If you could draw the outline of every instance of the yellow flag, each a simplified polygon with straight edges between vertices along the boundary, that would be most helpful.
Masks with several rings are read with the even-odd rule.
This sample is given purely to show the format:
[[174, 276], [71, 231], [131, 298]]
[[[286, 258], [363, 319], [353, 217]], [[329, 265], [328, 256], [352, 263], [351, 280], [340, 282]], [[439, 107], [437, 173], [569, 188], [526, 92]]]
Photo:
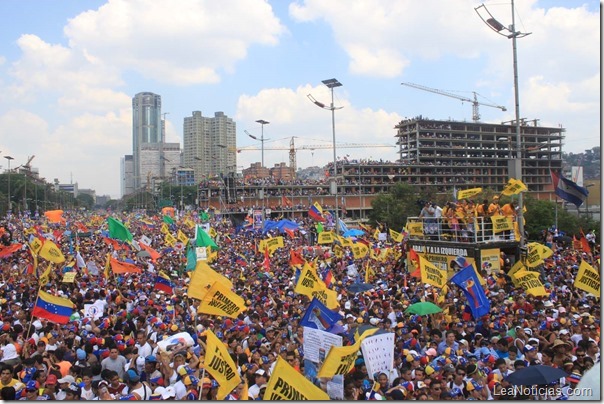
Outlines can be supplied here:
[[59, 264], [65, 262], [65, 258], [59, 247], [55, 243], [50, 240], [46, 240], [39, 251], [38, 255], [43, 258], [54, 263]]
[[210, 237], [215, 238], [216, 238], [217, 235], [217, 231], [212, 227], [210, 227], [208, 231], [208, 235], [210, 235]]
[[233, 286], [231, 281], [223, 275], [217, 272], [213, 269], [204, 261], [198, 261], [195, 269], [192, 273], [187, 292], [187, 296], [201, 300], [203, 299], [214, 282], [220, 282], [230, 290]]
[[513, 280], [515, 279], [514, 276], [515, 273], [519, 271], [524, 271], [527, 269], [526, 268], [523, 263], [519, 260], [520, 261], [516, 261], [515, 263], [509, 271], [508, 274], [512, 279]]
[[160, 229], [161, 232], [165, 234], [168, 234], [169, 232], [169, 228], [167, 223], [163, 223]]
[[73, 283], [75, 279], [77, 273], [75, 272], [66, 272], [63, 277], [62, 282], [65, 283]]
[[503, 195], [509, 196], [512, 195], [519, 194], [520, 192], [527, 191], [528, 189], [526, 185], [520, 180], [514, 179], [513, 178], [508, 181], [508, 183], [501, 193]]
[[324, 282], [320, 278], [313, 267], [309, 264], [305, 263], [298, 281], [294, 290], [296, 293], [306, 295], [311, 299], [315, 297], [330, 309], [334, 309], [340, 306], [337, 300], [337, 292], [327, 288]]
[[177, 235], [177, 239], [183, 243], [185, 246], [189, 242], [189, 238], [179, 229]]
[[35, 237], [34, 237], [30, 243], [29, 242], [30, 247], [35, 254], [39, 254], [39, 252], [42, 247], [42, 242], [39, 238]]
[[360, 348], [361, 342], [366, 338], [376, 333], [380, 329], [376, 327], [364, 331], [362, 335], [355, 338], [355, 344], [348, 346], [338, 347], [332, 346], [327, 355], [320, 370], [317, 375], [317, 377], [332, 377], [336, 375], [344, 375], [349, 373], [354, 366], [357, 358], [358, 358], [357, 353]]
[[594, 295], [598, 298], [600, 297], [600, 275], [598, 271], [591, 266], [585, 261], [582, 261], [579, 267], [579, 269], [573, 285], [574, 287], [585, 291]]
[[369, 280], [371, 276], [375, 275], [375, 271], [370, 267], [369, 262], [369, 261], [366, 262], [365, 271], [365, 283], [370, 283]]
[[110, 261], [111, 255], [112, 254], [108, 253], [106, 255], [106, 262], [104, 272], [104, 276], [106, 280], [108, 280], [111, 272], [111, 259]]
[[338, 245], [334, 245], [332, 249], [333, 249], [334, 255], [338, 258], [342, 258], [344, 254], [344, 251], [342, 247]]
[[352, 247], [353, 243], [350, 239], [336, 235], [335, 238], [340, 242], [343, 247]]
[[334, 242], [334, 235], [332, 232], [328, 231], [324, 231], [318, 234], [318, 239], [317, 243], [320, 244], [330, 244]]
[[549, 293], [545, 289], [539, 278], [539, 273], [532, 271], [519, 271], [514, 274], [516, 281], [517, 287], [522, 287], [527, 295], [532, 295], [536, 297], [543, 296], [549, 296]]
[[403, 234], [395, 231], [391, 229], [389, 229], [389, 233], [391, 238], [396, 242], [398, 243], [403, 241]]
[[191, 229], [195, 227], [195, 223], [189, 218], [187, 218], [184, 222], [184, 224], [190, 228]]
[[33, 261], [32, 265], [33, 269], [33, 273], [37, 274], [38, 262], [38, 257], [36, 253], [35, 253], [30, 245], [29, 247], [31, 255], [32, 255]]
[[379, 235], [380, 233], [379, 229], [376, 228], [373, 234], [374, 239], [378, 240], [379, 239]]
[[493, 225], [493, 232], [495, 233], [499, 233], [503, 231], [513, 230], [512, 218], [500, 215], [495, 215], [490, 217]]
[[176, 244], [177, 240], [172, 234], [168, 233], [165, 234], [165, 238], [164, 240], [166, 244], [172, 247]]
[[208, 328], [206, 335], [206, 353], [204, 363], [204, 367], [212, 376], [218, 382], [219, 386], [216, 399], [223, 400], [241, 381], [237, 368], [224, 343]]
[[481, 193], [482, 192], [482, 188], [478, 187], [479, 188], [475, 188], [464, 190], [459, 190], [457, 194], [457, 199], [460, 200], [470, 198]]
[[245, 302], [242, 298], [233, 292], [227, 287], [217, 280], [212, 285], [201, 301], [197, 312], [219, 316], [226, 316], [232, 318], [236, 318], [240, 313], [246, 309]]
[[303, 375], [297, 371], [291, 366], [279, 355], [277, 361], [267, 385], [263, 400], [274, 401], [278, 400], [299, 401], [313, 400], [322, 401], [326, 401], [330, 399], [326, 393], [311, 382]]
[[442, 270], [438, 268], [427, 260], [423, 255], [419, 255], [420, 267], [421, 275], [421, 279], [423, 283], [427, 283], [440, 288], [444, 287], [447, 282], [447, 274], [446, 270]]
[[49, 263], [46, 270], [43, 273], [40, 277], [39, 280], [40, 285], [44, 285], [48, 283], [50, 279], [50, 275], [52, 267], [52, 263]]
[[369, 247], [363, 243], [359, 242], [355, 242], [351, 248], [354, 258], [357, 259], [364, 258], [369, 252]]
[[408, 231], [411, 236], [423, 236], [423, 223], [421, 222], [409, 222], [411, 223], [407, 223], [407, 227]]
[[548, 247], [546, 247], [537, 242], [527, 243], [527, 251], [526, 264], [529, 268], [533, 268], [543, 263], [543, 260], [548, 252], [543, 249]]

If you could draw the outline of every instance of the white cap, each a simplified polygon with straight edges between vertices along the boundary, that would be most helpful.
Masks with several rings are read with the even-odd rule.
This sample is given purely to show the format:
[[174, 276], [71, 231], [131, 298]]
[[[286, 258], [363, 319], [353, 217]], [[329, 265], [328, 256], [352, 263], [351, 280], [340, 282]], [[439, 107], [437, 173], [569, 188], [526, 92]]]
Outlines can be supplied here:
[[174, 387], [172, 386], [168, 386], [162, 393], [162, 397], [165, 401], [166, 400], [169, 398], [177, 397], [176, 396], [176, 392]]

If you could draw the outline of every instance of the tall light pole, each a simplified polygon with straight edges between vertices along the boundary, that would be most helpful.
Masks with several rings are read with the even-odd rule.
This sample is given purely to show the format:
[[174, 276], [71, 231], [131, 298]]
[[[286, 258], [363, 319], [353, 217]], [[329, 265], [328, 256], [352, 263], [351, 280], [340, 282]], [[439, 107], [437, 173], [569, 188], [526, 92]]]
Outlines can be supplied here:
[[14, 160], [14, 158], [10, 156], [9, 157], [8, 155], [3, 157], [8, 160], [8, 207], [7, 214], [9, 214], [11, 210], [11, 181], [10, 183], [11, 177], [11, 170], [10, 168], [11, 160]]
[[[255, 140], [261, 140], [261, 168], [264, 169], [264, 142], [271, 139], [265, 139], [263, 133], [263, 127], [271, 122], [261, 119], [255, 121], [261, 124], [261, 135], [260, 139], [255, 136], [251, 134], [246, 130], [243, 131], [251, 138]], [[260, 193], [260, 197], [262, 201], [262, 205], [263, 219], [264, 221], [264, 182], [262, 182]]]
[[334, 88], [338, 87], [342, 85], [337, 79], [333, 78], [325, 80], [321, 82], [331, 90], [331, 103], [329, 107], [315, 99], [311, 94], [306, 95], [313, 103], [321, 108], [331, 111], [332, 119], [332, 130], [333, 152], [334, 178], [331, 184], [331, 191], [335, 197], [335, 226], [336, 234], [339, 234], [339, 223], [338, 200], [337, 168], [336, 149], [335, 124], [335, 109], [340, 109], [343, 107], [334, 107]]
[[[484, 4], [475, 8], [475, 10], [484, 23], [497, 33], [509, 39], [512, 39], [513, 55], [513, 73], [514, 85], [515, 107], [516, 154], [516, 158], [511, 161], [508, 167], [509, 177], [522, 180], [522, 147], [520, 123], [519, 95], [518, 74], [517, 47], [517, 38], [522, 38], [532, 33], [522, 33], [515, 30], [515, 15], [514, 0], [511, 0], [512, 24], [508, 27], [506, 27], [493, 17]], [[518, 193], [518, 213], [517, 217], [520, 236], [519, 244], [522, 249], [525, 243], [523, 209], [524, 209], [523, 198], [523, 193]]]

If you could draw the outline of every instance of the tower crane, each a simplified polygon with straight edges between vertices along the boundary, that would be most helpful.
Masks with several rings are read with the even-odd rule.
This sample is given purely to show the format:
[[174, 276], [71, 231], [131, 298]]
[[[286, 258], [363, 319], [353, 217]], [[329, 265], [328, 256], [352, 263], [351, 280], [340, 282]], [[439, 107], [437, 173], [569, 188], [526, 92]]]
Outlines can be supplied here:
[[477, 93], [473, 91], [473, 99], [461, 96], [441, 90], [428, 87], [425, 86], [407, 82], [404, 82], [400, 84], [410, 87], [454, 98], [461, 100], [463, 102], [468, 102], [472, 103], [472, 118], [474, 122], [478, 122], [480, 119], [479, 109], [479, 105], [487, 106], [497, 108], [503, 111], [507, 111], [507, 107], [493, 104], [478, 102], [477, 97]]
[[[291, 137], [291, 138], [289, 147], [264, 147], [264, 150], [289, 150], [289, 159], [291, 169], [294, 176], [298, 168], [297, 167], [296, 158], [297, 150], [333, 149], [333, 145], [329, 144], [317, 145], [309, 145], [295, 146], [294, 142], [295, 136]], [[337, 143], [336, 146], [338, 149], [349, 148], [394, 148], [394, 145], [380, 144], [367, 144], [345, 143]], [[237, 153], [245, 151], [254, 151], [261, 150], [257, 147], [253, 146], [249, 147], [236, 148]]]

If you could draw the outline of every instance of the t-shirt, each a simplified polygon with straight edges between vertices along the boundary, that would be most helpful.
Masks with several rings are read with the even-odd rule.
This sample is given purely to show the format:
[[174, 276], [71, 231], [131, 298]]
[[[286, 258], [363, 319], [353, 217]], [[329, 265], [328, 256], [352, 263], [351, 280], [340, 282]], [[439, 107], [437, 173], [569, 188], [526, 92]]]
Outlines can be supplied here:
[[2, 356], [2, 362], [9, 361], [7, 360], [15, 359], [19, 357], [17, 350], [14, 344], [10, 343], [1, 348], [3, 355]]

